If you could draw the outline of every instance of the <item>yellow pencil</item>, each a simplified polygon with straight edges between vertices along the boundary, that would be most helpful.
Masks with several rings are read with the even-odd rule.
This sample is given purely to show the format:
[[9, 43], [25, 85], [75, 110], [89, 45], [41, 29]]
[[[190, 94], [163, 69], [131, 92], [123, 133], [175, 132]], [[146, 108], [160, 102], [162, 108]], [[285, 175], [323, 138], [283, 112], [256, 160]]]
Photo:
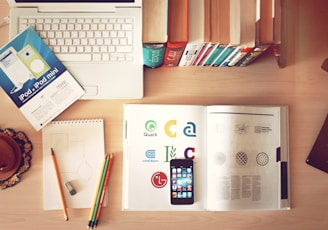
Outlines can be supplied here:
[[68, 221], [68, 216], [66, 202], [65, 200], [63, 191], [62, 186], [61, 178], [60, 178], [58, 166], [55, 155], [54, 151], [51, 147], [52, 162], [53, 161], [56, 177], [59, 189], [60, 195], [61, 200], [64, 213], [65, 220]]
[[[92, 202], [89, 216], [89, 221], [87, 227], [88, 228], [90, 228], [92, 224], [92, 220], [93, 214], [95, 210], [95, 205], [98, 195], [98, 189], [100, 186], [101, 181], [102, 177], [102, 173], [100, 173], [98, 180], [97, 185], [97, 189], [95, 193], [94, 198]], [[102, 165], [101, 170], [100, 172], [103, 172], [105, 165], [107, 157], [107, 154], [104, 158]]]
[[101, 197], [99, 202], [98, 209], [96, 215], [95, 223], [94, 224], [94, 228], [96, 228], [98, 224], [102, 207], [104, 199], [106, 192], [106, 190], [110, 174], [112, 166], [113, 160], [113, 154], [109, 154], [109, 162], [108, 167], [106, 171], [105, 179], [103, 187], [101, 193]]

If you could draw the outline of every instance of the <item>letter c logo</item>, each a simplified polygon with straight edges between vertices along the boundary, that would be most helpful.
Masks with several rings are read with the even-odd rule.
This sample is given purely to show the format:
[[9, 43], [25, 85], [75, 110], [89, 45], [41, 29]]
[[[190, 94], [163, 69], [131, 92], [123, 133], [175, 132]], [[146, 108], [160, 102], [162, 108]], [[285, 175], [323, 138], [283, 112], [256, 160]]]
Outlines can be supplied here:
[[186, 159], [194, 159], [195, 157], [194, 152], [195, 154], [195, 148], [191, 147], [187, 148], [186, 147], [184, 154], [184, 155]]
[[176, 136], [176, 129], [177, 121], [175, 120], [172, 120], [168, 121], [165, 125], [164, 130], [167, 136], [172, 137], [170, 138], [175, 138]]

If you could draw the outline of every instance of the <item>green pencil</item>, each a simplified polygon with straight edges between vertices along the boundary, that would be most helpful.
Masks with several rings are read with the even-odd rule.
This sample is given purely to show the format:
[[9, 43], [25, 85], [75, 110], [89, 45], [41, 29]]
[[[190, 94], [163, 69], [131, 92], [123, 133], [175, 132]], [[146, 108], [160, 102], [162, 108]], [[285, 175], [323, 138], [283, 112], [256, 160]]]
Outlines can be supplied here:
[[106, 155], [105, 160], [105, 165], [101, 173], [101, 177], [100, 184], [97, 188], [96, 193], [96, 201], [94, 204], [92, 215], [92, 217], [89, 221], [89, 223], [88, 227], [92, 229], [93, 229], [96, 220], [96, 216], [99, 204], [101, 198], [101, 194], [104, 183], [107, 170], [109, 162], [109, 157], [110, 156]]
[[100, 187], [101, 183], [102, 175], [105, 168], [106, 162], [106, 160], [107, 156], [106, 156], [103, 161], [102, 164], [101, 171], [100, 171], [101, 173], [98, 179], [97, 186], [97, 190], [96, 190], [94, 198], [91, 205], [91, 208], [89, 216], [89, 221], [87, 227], [88, 228], [90, 228], [92, 223], [92, 219], [95, 208], [96, 200], [97, 202], [98, 192], [98, 188]]
[[94, 224], [94, 228], [96, 228], [99, 221], [101, 211], [102, 207], [106, 192], [106, 190], [109, 178], [112, 166], [113, 160], [113, 154], [110, 154], [109, 157], [109, 164], [107, 170], [103, 187], [101, 193], [101, 198], [99, 203], [98, 208], [96, 215], [96, 219]]

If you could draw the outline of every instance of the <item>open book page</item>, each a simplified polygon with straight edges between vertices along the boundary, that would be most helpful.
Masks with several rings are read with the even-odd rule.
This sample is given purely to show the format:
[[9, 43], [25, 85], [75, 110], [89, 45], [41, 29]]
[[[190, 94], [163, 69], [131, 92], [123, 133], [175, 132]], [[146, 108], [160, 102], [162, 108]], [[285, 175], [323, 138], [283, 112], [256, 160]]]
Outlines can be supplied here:
[[[125, 125], [123, 163], [123, 210], [143, 210], [147, 211], [152, 210], [198, 210], [203, 209], [203, 203], [206, 186], [205, 187], [206, 177], [206, 154], [203, 144], [205, 143], [204, 128], [205, 114], [203, 106], [167, 105], [135, 105], [131, 104], [124, 107], [124, 117]], [[170, 201], [170, 160], [175, 158], [182, 159], [187, 157], [190, 158], [194, 157], [194, 168], [195, 202], [191, 205], [172, 205]]]
[[208, 181], [207, 196], [208, 210], [234, 210], [267, 209], [279, 209], [281, 197], [280, 178], [280, 162], [277, 161], [281, 145], [280, 107], [226, 106], [209, 106], [207, 112], [207, 177]]

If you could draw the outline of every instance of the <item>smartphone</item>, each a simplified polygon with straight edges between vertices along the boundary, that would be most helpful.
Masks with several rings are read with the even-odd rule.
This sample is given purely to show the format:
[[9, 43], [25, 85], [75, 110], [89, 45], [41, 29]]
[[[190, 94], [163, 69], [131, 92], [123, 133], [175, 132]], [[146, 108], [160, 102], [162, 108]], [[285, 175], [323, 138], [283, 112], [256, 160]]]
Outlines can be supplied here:
[[194, 204], [194, 168], [192, 159], [172, 159], [170, 162], [170, 192], [171, 204], [176, 205]]

